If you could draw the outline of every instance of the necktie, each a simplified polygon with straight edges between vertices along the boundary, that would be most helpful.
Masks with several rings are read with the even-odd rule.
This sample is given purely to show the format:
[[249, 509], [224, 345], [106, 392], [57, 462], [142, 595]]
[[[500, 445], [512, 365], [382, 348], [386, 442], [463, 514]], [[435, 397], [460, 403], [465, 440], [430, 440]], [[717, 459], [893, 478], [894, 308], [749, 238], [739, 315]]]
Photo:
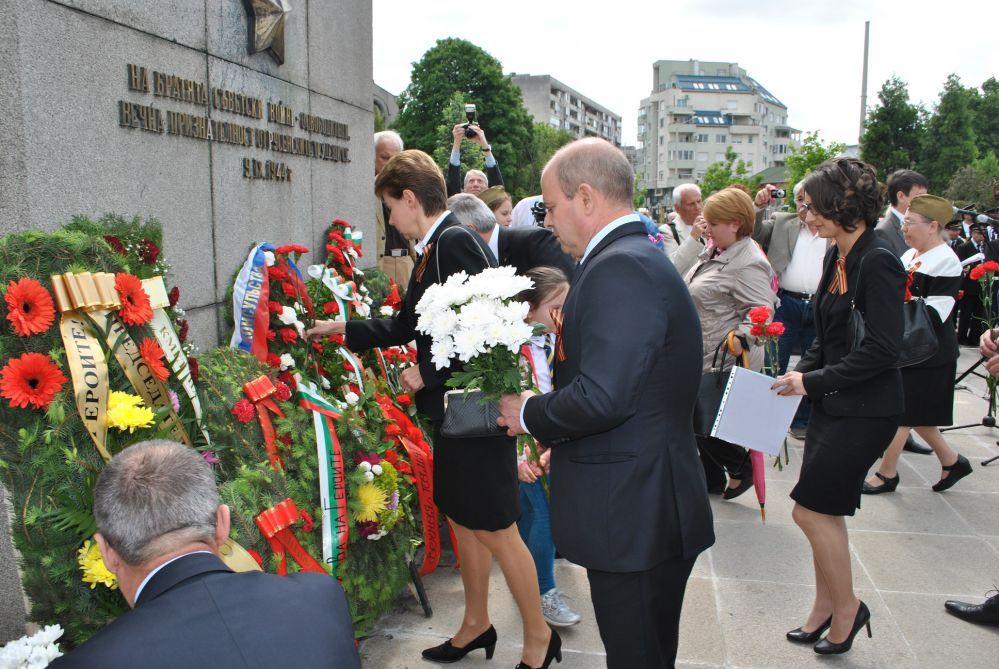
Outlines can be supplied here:
[[848, 289], [846, 273], [846, 257], [839, 257], [836, 262], [835, 273], [829, 287], [829, 293], [834, 295], [846, 293]]

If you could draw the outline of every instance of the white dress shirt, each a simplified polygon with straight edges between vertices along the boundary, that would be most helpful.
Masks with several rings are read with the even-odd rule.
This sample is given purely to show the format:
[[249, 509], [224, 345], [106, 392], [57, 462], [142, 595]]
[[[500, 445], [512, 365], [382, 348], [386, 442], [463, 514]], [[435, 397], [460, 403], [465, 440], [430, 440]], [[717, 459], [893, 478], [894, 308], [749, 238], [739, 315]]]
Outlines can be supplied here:
[[828, 248], [828, 241], [817, 234], [812, 234], [807, 225], [801, 225], [798, 237], [792, 252], [790, 261], [780, 276], [780, 288], [797, 293], [812, 294], [817, 291], [821, 279], [824, 256]]
[[451, 213], [450, 210], [445, 210], [431, 227], [423, 238], [415, 245], [414, 249], [418, 255], [422, 255], [425, 247], [445, 218]]

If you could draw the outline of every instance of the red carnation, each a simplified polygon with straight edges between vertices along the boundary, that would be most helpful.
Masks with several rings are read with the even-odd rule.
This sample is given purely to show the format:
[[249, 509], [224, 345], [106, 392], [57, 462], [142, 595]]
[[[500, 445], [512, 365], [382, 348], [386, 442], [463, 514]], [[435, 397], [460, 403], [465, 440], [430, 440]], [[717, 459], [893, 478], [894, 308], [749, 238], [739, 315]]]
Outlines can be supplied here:
[[178, 303], [180, 294], [179, 287], [175, 286], [168, 293], [169, 306], [172, 307], [176, 306]]
[[986, 261], [980, 266], [984, 268], [984, 272], [990, 272], [994, 273], [999, 271], [999, 263], [992, 261]]
[[266, 357], [266, 362], [271, 366], [277, 368], [281, 367], [280, 357], [273, 353], [269, 353]]
[[404, 461], [400, 460], [399, 462], [394, 465], [398, 472], [405, 474], [409, 474], [413, 472], [411, 465]]
[[285, 434], [280, 435], [276, 438], [280, 441], [286, 446], [290, 446], [292, 443], [292, 439], [290, 434], [285, 433]]
[[301, 245], [284, 245], [279, 247], [274, 251], [275, 255], [279, 255], [293, 253], [297, 253], [301, 254], [308, 253], [309, 249]]
[[278, 375], [278, 378], [293, 390], [297, 388], [297, 383], [292, 373], [286, 370]]
[[268, 268], [268, 278], [273, 281], [282, 281], [287, 280], [288, 274], [284, 268], [279, 265], [275, 265]]
[[760, 325], [766, 322], [770, 317], [771, 312], [769, 308], [765, 306], [758, 306], [749, 310], [748, 315], [750, 322], [754, 324]]
[[275, 398], [280, 401], [288, 401], [291, 397], [291, 390], [288, 385], [283, 382], [279, 380], [276, 385]]
[[255, 413], [254, 405], [245, 399], [240, 399], [234, 406], [231, 411], [232, 415], [234, 415], [239, 422], [244, 423], [251, 421], [254, 417]]
[[287, 327], [281, 328], [279, 332], [283, 342], [286, 344], [290, 344], [296, 341], [298, 337], [297, 331], [294, 328]]
[[197, 383], [199, 376], [199, 363], [197, 357], [189, 356], [188, 359], [188, 364], [190, 369], [191, 375], [192, 380]]
[[766, 336], [779, 336], [784, 334], [785, 330], [784, 324], [781, 322], [772, 322], [766, 326], [765, 331]]
[[970, 270], [969, 274], [969, 278], [975, 281], [982, 279], [985, 273], [984, 265], [978, 265]]
[[283, 292], [286, 297], [293, 298], [298, 298], [299, 294], [294, 285], [285, 281], [280, 284]]
[[757, 324], [751, 327], [750, 331], [750, 335], [755, 337], [759, 337], [765, 335], [765, 329], [763, 325]]
[[314, 339], [311, 343], [311, 344], [314, 350], [321, 354], [324, 353], [324, 348], [320, 342], [315, 340]]
[[188, 336], [189, 332], [189, 322], [185, 319], [178, 319], [178, 337], [181, 343], [185, 342]]
[[394, 466], [398, 460], [398, 455], [395, 451], [391, 449], [387, 449], [384, 455], [384, 459]]
[[269, 300], [268, 303], [268, 308], [271, 313], [280, 313], [284, 310], [282, 306], [278, 301]]
[[266, 336], [268, 342], [273, 342], [276, 338], [276, 331], [272, 329], [267, 331]]
[[338, 304], [334, 301], [329, 301], [323, 305], [323, 310], [326, 315], [333, 315], [339, 313], [339, 308]]
[[159, 247], [151, 240], [147, 239], [143, 239], [140, 244], [140, 251], [143, 262], [149, 265], [155, 265], [156, 262], [160, 253]]
[[338, 335], [330, 335], [327, 337], [327, 341], [337, 344], [341, 345], [345, 345], [345, 339], [344, 335]]
[[402, 406], [409, 406], [413, 403], [411, 397], [407, 394], [401, 394], [396, 397], [397, 403]]
[[127, 255], [127, 250], [119, 238], [112, 235], [105, 235], [104, 238], [105, 242], [116, 252], [121, 255]]

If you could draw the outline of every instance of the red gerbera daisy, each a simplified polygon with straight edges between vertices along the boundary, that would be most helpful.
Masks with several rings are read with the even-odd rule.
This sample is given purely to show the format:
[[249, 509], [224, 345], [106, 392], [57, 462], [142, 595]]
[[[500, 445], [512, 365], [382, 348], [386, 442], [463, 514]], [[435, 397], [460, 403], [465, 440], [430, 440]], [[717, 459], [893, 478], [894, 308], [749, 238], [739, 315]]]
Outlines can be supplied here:
[[120, 314], [124, 322], [129, 325], [142, 325], [150, 321], [153, 315], [149, 297], [143, 288], [140, 280], [135, 276], [125, 273], [116, 273], [115, 286], [121, 300]]
[[10, 360], [0, 373], [0, 395], [8, 399], [13, 407], [27, 408], [29, 404], [40, 409], [46, 409], [53, 399], [67, 381], [61, 371], [48, 356], [40, 353], [25, 353], [19, 358]]
[[164, 352], [157, 341], [148, 337], [144, 338], [139, 348], [140, 355], [145, 363], [149, 366], [152, 375], [161, 381], [166, 381], [169, 376], [169, 372], [163, 361], [164, 356]]
[[44, 332], [51, 326], [55, 313], [53, 301], [49, 293], [35, 279], [22, 278], [15, 282], [10, 282], [5, 298], [8, 310], [6, 316], [11, 323], [14, 330], [18, 335], [23, 337]]

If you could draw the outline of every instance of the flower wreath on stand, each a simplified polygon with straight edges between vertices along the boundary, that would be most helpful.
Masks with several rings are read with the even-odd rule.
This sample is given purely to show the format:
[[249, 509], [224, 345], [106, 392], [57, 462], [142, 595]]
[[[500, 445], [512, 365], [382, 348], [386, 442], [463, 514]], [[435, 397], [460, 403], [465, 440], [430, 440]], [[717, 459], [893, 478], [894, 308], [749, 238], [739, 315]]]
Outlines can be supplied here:
[[127, 608], [92, 539], [96, 527], [92, 510], [94, 484], [106, 461], [129, 444], [149, 438], [171, 438], [203, 449], [209, 441], [201, 420], [203, 409], [162, 276], [168, 269], [160, 253], [161, 233], [158, 223], [110, 216], [95, 222], [78, 217], [64, 229], [53, 233], [28, 232], [0, 238], [0, 442], [1, 476], [17, 512], [12, 523], [14, 541], [22, 557], [23, 586], [32, 606], [29, 619], [41, 623], [59, 623], [65, 630], [65, 642], [70, 648], [82, 642]]

